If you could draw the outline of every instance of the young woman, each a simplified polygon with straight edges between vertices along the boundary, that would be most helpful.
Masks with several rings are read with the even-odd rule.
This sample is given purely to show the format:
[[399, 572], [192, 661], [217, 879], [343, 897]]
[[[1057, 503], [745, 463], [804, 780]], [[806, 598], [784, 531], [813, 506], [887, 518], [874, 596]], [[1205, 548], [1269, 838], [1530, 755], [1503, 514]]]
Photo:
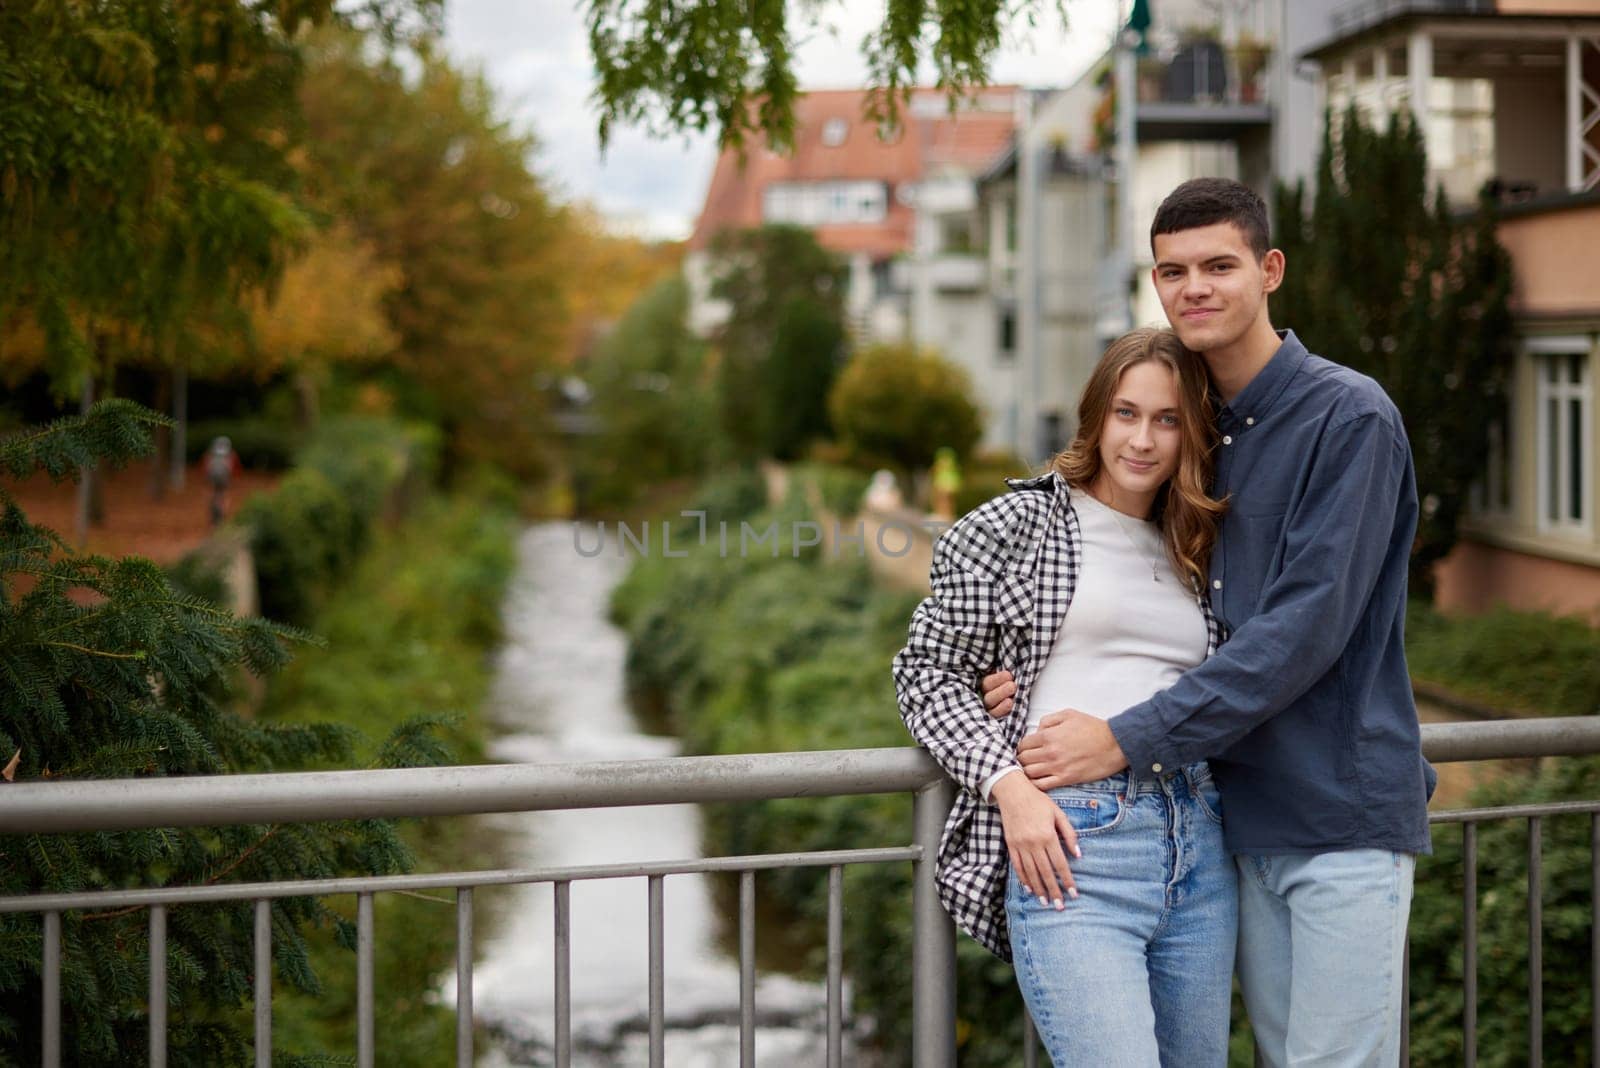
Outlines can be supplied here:
[[[1219, 796], [1204, 763], [1041, 792], [1015, 762], [1018, 743], [1050, 713], [1067, 707], [1108, 718], [1164, 688], [1215, 649], [1219, 635], [1202, 590], [1221, 505], [1207, 496], [1213, 433], [1204, 366], [1170, 331], [1142, 328], [1112, 342], [1084, 388], [1076, 438], [1043, 477], [1011, 481], [1009, 491], [964, 517], [936, 543], [929, 598], [918, 607], [893, 667], [902, 715], [910, 732], [963, 788], [941, 840], [937, 879], [942, 902], [961, 927], [1002, 959], [1012, 960], [1027, 1007], [1056, 1066], [1224, 1066], [1236, 924], [1236, 875], [1222, 843]], [[1011, 714], [1001, 719], [987, 714], [977, 680], [995, 670], [1009, 670], [1016, 685]]]

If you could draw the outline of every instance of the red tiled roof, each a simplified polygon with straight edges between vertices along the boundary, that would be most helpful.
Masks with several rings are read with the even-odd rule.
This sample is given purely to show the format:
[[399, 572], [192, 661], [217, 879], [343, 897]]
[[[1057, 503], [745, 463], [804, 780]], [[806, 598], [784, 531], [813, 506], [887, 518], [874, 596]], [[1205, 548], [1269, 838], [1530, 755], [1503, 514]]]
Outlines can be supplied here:
[[[724, 150], [718, 160], [688, 247], [703, 250], [718, 230], [760, 225], [763, 190], [772, 183], [836, 180], [881, 180], [890, 186], [885, 220], [869, 224], [830, 224], [814, 228], [820, 244], [843, 253], [865, 252], [878, 260], [910, 248], [913, 212], [896, 194], [902, 184], [916, 182], [935, 169], [954, 167], [974, 173], [985, 168], [1009, 146], [1015, 123], [1011, 104], [1020, 90], [1009, 85], [979, 89], [980, 108], [964, 104], [953, 115], [946, 109], [943, 89], [916, 89], [902, 112], [902, 129], [888, 141], [880, 140], [876, 126], [865, 117], [866, 89], [811, 91], [796, 99], [795, 148], [790, 156], [775, 155], [765, 143], [748, 145], [742, 165], [736, 150]], [[843, 142], [835, 147], [823, 144], [823, 128], [830, 119], [843, 119], [849, 124]]]

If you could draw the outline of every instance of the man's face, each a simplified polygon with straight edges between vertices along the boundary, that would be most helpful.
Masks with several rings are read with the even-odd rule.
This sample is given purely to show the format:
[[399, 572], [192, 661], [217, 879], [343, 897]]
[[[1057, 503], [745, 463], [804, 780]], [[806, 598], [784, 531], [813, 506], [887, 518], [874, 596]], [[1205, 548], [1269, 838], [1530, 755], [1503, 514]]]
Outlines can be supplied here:
[[1282, 278], [1282, 254], [1271, 250], [1265, 259], [1258, 262], [1242, 231], [1233, 223], [1224, 222], [1154, 237], [1153, 246], [1156, 262], [1152, 275], [1161, 303], [1174, 330], [1187, 347], [1201, 353], [1225, 349], [1242, 339], [1264, 314], [1267, 295], [1278, 287]]

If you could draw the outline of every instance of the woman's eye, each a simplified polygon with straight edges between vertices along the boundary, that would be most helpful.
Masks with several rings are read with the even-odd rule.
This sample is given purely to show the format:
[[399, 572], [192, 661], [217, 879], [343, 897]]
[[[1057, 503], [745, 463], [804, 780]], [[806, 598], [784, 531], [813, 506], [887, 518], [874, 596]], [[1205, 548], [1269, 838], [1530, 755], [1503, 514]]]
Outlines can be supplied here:
[[1179, 425], [1179, 419], [1174, 415], [1165, 415], [1160, 418], [1163, 425], [1174, 427]]

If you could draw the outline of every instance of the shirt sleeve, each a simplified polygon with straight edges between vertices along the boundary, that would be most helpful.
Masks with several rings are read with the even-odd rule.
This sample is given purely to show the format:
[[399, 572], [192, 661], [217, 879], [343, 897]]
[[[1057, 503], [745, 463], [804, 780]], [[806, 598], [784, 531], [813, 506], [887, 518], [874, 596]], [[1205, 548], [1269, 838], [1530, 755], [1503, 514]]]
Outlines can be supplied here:
[[1172, 768], [1217, 754], [1306, 693], [1337, 661], [1355, 633], [1382, 572], [1408, 481], [1409, 451], [1403, 439], [1379, 413], [1369, 411], [1331, 428], [1319, 447], [1305, 491], [1287, 520], [1282, 569], [1263, 589], [1258, 612], [1237, 629], [1212, 657], [1184, 674], [1174, 685], [1111, 719], [1108, 724], [1133, 769]]
[[986, 785], [1017, 762], [999, 721], [989, 715], [981, 697], [981, 678], [999, 664], [999, 626], [994, 619], [998, 595], [993, 578], [1003, 545], [979, 512], [962, 519], [935, 543], [930, 579], [931, 593], [912, 614], [906, 646], [894, 657], [893, 672], [901, 715], [910, 733], [963, 789], [982, 797]]

